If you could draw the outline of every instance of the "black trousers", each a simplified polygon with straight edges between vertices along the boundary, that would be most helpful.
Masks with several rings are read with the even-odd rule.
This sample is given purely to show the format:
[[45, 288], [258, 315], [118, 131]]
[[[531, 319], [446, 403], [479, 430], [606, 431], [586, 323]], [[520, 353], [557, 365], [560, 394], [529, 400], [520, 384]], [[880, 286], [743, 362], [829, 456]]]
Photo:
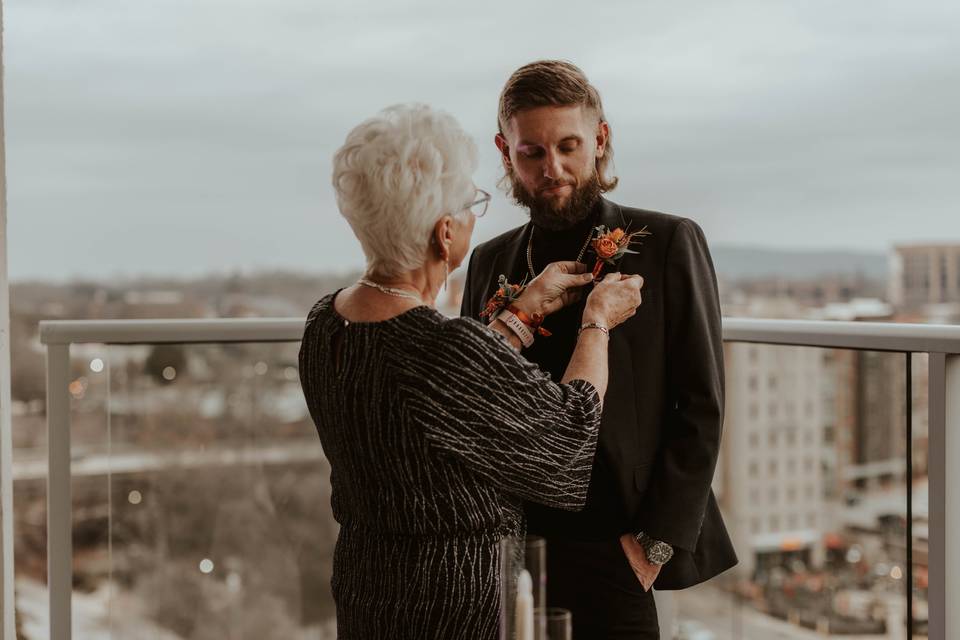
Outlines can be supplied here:
[[631, 568], [618, 539], [600, 542], [579, 542], [547, 538], [547, 606], [567, 608], [572, 612], [573, 640], [660, 640], [659, 625], [653, 592], [646, 592]]

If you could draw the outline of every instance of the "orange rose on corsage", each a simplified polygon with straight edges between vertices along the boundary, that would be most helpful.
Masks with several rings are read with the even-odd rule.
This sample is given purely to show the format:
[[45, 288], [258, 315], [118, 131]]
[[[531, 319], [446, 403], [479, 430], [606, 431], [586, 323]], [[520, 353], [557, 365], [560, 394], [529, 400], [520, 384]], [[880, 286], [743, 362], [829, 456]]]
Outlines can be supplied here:
[[597, 257], [592, 273], [595, 280], [602, 270], [604, 264], [614, 265], [627, 253], [638, 253], [629, 248], [637, 237], [645, 237], [651, 235], [646, 226], [637, 231], [629, 232], [621, 228], [610, 230], [604, 225], [595, 227], [595, 235], [591, 243], [592, 248]]
[[524, 288], [524, 284], [509, 284], [505, 275], [500, 275], [498, 279], [498, 285], [492, 297], [487, 301], [483, 310], [480, 314], [480, 318], [487, 318], [492, 319], [497, 312], [506, 307], [512, 304], [518, 299]]
[[541, 326], [544, 318], [539, 312], [529, 315], [515, 307], [515, 303], [525, 288], [525, 282], [520, 284], [510, 284], [507, 280], [505, 275], [500, 275], [498, 279], [498, 285], [493, 295], [486, 303], [480, 317], [492, 320], [502, 309], [508, 309], [533, 331], [542, 336], [551, 336], [551, 332]]

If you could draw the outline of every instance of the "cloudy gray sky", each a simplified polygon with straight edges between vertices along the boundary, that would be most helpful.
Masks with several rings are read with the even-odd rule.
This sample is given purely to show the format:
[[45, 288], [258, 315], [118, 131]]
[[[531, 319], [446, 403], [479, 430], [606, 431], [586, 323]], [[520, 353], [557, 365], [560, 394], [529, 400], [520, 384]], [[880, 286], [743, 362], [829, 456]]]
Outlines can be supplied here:
[[[337, 212], [329, 183], [330, 158], [351, 127], [390, 103], [419, 100], [447, 109], [477, 138], [482, 154], [476, 182], [492, 191], [500, 171], [493, 143], [497, 94], [512, 69], [535, 58], [568, 58], [583, 67], [602, 93], [613, 130], [621, 185], [610, 197], [625, 204], [686, 215], [700, 221], [713, 243], [785, 247], [884, 250], [897, 242], [960, 239], [960, 4], [953, 0], [822, 0], [718, 2], [511, 2], [260, 0], [9, 0], [4, 4], [10, 272], [12, 278], [172, 274], [278, 267], [306, 270], [344, 270], [363, 266], [359, 247]], [[524, 216], [497, 192], [491, 211], [476, 227], [475, 243], [524, 221]]]

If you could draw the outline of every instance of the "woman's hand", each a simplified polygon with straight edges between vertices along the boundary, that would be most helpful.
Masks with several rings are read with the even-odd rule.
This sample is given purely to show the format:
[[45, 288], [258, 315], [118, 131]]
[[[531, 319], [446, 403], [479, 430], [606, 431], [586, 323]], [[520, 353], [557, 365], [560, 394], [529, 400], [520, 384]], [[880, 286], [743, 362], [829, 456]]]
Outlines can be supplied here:
[[597, 323], [612, 329], [634, 315], [642, 300], [641, 291], [644, 281], [641, 275], [625, 275], [618, 273], [609, 273], [602, 280], [598, 282], [588, 297], [582, 320], [586, 323]]
[[537, 313], [547, 316], [582, 298], [584, 286], [592, 281], [592, 275], [586, 265], [575, 261], [558, 261], [550, 264], [533, 280], [528, 284], [515, 304], [520, 309], [529, 315]]

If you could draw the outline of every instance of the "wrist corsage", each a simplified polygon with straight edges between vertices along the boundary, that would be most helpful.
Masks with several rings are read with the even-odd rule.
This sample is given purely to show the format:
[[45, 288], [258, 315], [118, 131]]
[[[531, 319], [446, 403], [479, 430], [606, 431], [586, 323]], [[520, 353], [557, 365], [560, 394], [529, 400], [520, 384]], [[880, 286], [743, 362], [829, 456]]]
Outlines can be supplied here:
[[480, 318], [485, 318], [492, 319], [498, 311], [516, 302], [525, 287], [525, 283], [517, 284], [510, 284], [505, 275], [500, 275], [498, 279], [498, 286], [492, 297], [487, 301], [483, 310], [480, 314]]
[[610, 230], [604, 225], [595, 227], [595, 236], [591, 243], [592, 248], [597, 257], [592, 273], [595, 279], [601, 272], [604, 264], [614, 265], [627, 253], [637, 254], [637, 252], [630, 249], [631, 244], [638, 238], [646, 237], [652, 235], [645, 226], [638, 231], [628, 232], [621, 228]]
[[543, 336], [552, 335], [549, 331], [541, 326], [544, 318], [540, 313], [527, 314], [519, 309], [515, 304], [526, 287], [525, 283], [517, 284], [510, 284], [505, 275], [500, 275], [498, 279], [498, 285], [493, 295], [486, 303], [480, 317], [492, 320], [498, 317], [505, 311], [514, 316], [533, 333]]

